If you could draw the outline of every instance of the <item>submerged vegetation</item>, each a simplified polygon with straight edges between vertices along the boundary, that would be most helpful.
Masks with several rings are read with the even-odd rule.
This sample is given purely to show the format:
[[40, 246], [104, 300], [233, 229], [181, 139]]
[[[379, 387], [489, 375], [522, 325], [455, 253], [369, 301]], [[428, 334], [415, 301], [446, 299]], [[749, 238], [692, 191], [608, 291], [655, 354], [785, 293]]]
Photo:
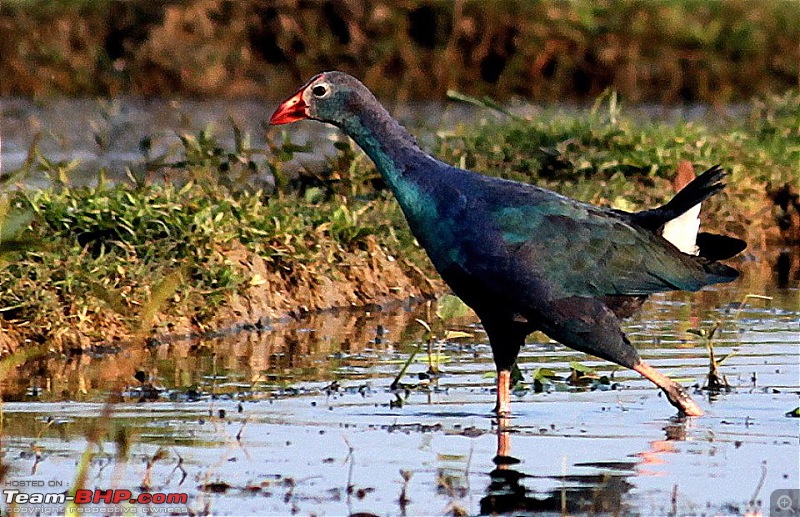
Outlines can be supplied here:
[[[176, 162], [148, 155], [148, 138], [142, 139], [143, 162], [131, 165], [129, 182], [107, 183], [101, 169], [95, 186], [70, 186], [68, 173], [75, 163], [54, 163], [39, 154], [34, 143], [24, 168], [7, 174], [2, 201], [0, 292], [0, 356], [27, 342], [79, 349], [118, 338], [206, 330], [317, 310], [431, 296], [445, 290], [407, 228], [400, 210], [370, 162], [350, 144], [342, 141], [321, 171], [290, 174], [287, 162], [301, 158], [307, 147], [269, 136], [269, 149], [252, 149], [238, 129], [233, 149], [224, 149], [213, 134], [182, 135], [182, 155]], [[799, 229], [780, 226], [786, 218], [769, 196], [778, 187], [795, 193], [800, 185], [800, 96], [787, 95], [754, 102], [748, 111], [735, 118], [673, 123], [644, 120], [620, 108], [613, 93], [606, 95], [592, 109], [569, 112], [544, 111], [531, 118], [487, 112], [480, 124], [439, 133], [433, 152], [446, 161], [488, 173], [536, 183], [591, 202], [635, 210], [665, 202], [675, 191], [672, 183], [678, 163], [689, 160], [698, 170], [719, 163], [731, 172], [728, 190], [708, 203], [704, 225], [745, 237], [754, 253], [766, 250], [771, 243], [792, 241]], [[46, 173], [53, 186], [43, 189], [8, 189], [9, 184], [34, 171]], [[254, 177], [272, 177], [261, 190], [255, 187]]]

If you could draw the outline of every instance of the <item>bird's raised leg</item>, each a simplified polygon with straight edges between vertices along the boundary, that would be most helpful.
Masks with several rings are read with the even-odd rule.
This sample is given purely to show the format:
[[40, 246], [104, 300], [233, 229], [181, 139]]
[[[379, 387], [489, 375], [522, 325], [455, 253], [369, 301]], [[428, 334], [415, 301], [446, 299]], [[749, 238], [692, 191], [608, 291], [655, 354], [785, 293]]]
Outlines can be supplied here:
[[598, 299], [587, 297], [572, 297], [554, 301], [550, 306], [549, 317], [543, 325], [543, 330], [554, 339], [572, 348], [608, 360], [636, 371], [658, 386], [666, 395], [670, 403], [686, 416], [699, 416], [703, 414], [702, 410], [691, 398], [684, 388], [643, 361], [622, 331], [618, 319], [610, 308]]
[[679, 384], [655, 369], [643, 361], [632, 368], [658, 386], [664, 393], [671, 404], [676, 407], [679, 411], [687, 416], [702, 416], [703, 412], [698, 405], [690, 396], [686, 390]]

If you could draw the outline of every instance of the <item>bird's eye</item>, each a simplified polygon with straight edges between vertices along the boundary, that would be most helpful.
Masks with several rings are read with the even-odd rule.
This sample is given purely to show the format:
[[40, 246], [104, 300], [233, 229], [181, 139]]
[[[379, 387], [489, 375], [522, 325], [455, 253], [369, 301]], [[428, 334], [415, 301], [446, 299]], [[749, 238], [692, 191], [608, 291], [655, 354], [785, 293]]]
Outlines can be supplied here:
[[313, 86], [312, 91], [313, 95], [317, 97], [324, 97], [328, 92], [328, 88], [324, 85], [319, 85]]

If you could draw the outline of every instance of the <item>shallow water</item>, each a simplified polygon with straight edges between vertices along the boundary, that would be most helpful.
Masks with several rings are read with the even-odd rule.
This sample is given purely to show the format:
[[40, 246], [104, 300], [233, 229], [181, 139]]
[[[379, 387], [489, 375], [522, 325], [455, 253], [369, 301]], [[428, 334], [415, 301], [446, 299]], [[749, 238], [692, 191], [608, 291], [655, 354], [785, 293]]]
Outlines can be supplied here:
[[[696, 514], [741, 514], [753, 507], [766, 514], [772, 490], [798, 487], [798, 419], [785, 416], [798, 405], [800, 386], [800, 291], [797, 286], [773, 288], [768, 274], [751, 269], [741, 282], [697, 293], [654, 296], [640, 316], [626, 324], [626, 331], [645, 359], [685, 385], [703, 386], [709, 365], [705, 343], [685, 330], [721, 324], [714, 347], [732, 391], [712, 396], [698, 389], [694, 395], [707, 415], [682, 421], [654, 387], [637, 375], [535, 336], [522, 352], [519, 365], [527, 378], [512, 400], [513, 416], [502, 433], [489, 413], [494, 402], [491, 354], [482, 330], [468, 317], [446, 325], [473, 336], [435, 345], [430, 357], [424, 347], [403, 378], [404, 389], [392, 393], [388, 386], [425, 334], [414, 318], [429, 319], [424, 304], [387, 311], [329, 314], [211, 339], [181, 339], [146, 345], [121, 343], [80, 356], [39, 358], [24, 364], [14, 376], [2, 380], [2, 465], [7, 466], [6, 485], [25, 491], [63, 491], [75, 482], [76, 466], [87, 449], [93, 450], [85, 487], [188, 494], [188, 505], [149, 506], [151, 514], [169, 507], [219, 515], [341, 515], [366, 511], [381, 515], [437, 515], [454, 513], [675, 515]], [[580, 387], [567, 383], [571, 361], [578, 361], [610, 379]], [[87, 433], [98, 419], [111, 392], [119, 394], [102, 421], [109, 426], [99, 449], [87, 445]], [[558, 376], [541, 394], [533, 389], [533, 371], [544, 364]], [[428, 379], [429, 357], [441, 359], [441, 376]], [[772, 301], [751, 300], [739, 311], [739, 304], [747, 293], [772, 296]], [[0, 503], [4, 512], [42, 507]], [[494, 463], [498, 452], [514, 460]]]

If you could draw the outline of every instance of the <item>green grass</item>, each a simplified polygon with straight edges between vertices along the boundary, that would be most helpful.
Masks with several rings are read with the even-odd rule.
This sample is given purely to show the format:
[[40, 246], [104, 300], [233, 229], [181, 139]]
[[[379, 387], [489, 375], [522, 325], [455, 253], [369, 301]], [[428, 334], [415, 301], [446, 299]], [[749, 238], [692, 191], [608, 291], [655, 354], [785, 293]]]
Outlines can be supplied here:
[[[375, 206], [386, 207], [385, 200], [364, 204], [342, 199], [320, 204], [309, 204], [301, 197], [290, 195], [267, 198], [260, 192], [244, 192], [234, 195], [221, 186], [210, 188], [191, 182], [182, 186], [151, 184], [132, 191], [128, 185], [93, 188], [67, 188], [15, 194], [15, 205], [32, 209], [35, 215], [31, 231], [37, 236], [31, 248], [7, 258], [0, 274], [0, 300], [3, 318], [32, 326], [41, 338], [111, 310], [134, 328], [158, 285], [172, 273], [181, 272], [181, 280], [164, 311], [175, 316], [188, 313], [200, 325], [214, 316], [230, 295], [252, 281], [236, 263], [237, 251], [242, 247], [264, 259], [269, 271], [289, 278], [308, 269], [316, 274], [329, 274], [346, 255], [359, 247], [367, 236], [387, 232], [388, 218], [382, 223], [365, 213]], [[98, 338], [107, 330], [100, 326], [93, 337]]]
[[[240, 134], [233, 149], [223, 149], [210, 133], [184, 135], [181, 161], [169, 163], [151, 160], [147, 166], [183, 173], [183, 184], [150, 181], [132, 174], [131, 181], [111, 185], [101, 179], [95, 187], [70, 187], [65, 171], [75, 164], [51, 163], [34, 150], [25, 167], [46, 172], [54, 185], [44, 190], [10, 190], [3, 193], [0, 208], [0, 325], [35, 343], [85, 344], [149, 330], [172, 331], [170, 323], [180, 321], [197, 329], [218, 323], [234, 295], [247, 296], [266, 282], [262, 274], [280, 281], [281, 294], [301, 306], [325, 277], [357, 286], [364, 280], [342, 264], [361, 264], [376, 258], [376, 248], [401, 262], [409, 282], [421, 282], [415, 266], [432, 279], [436, 275], [410, 233], [390, 192], [375, 189], [377, 174], [369, 160], [348, 144], [341, 144], [324, 172], [312, 178], [290, 179], [283, 164], [305, 148], [290, 142], [271, 144], [269, 150], [249, 150], [246, 137]], [[434, 151], [446, 161], [488, 173], [547, 186], [579, 199], [634, 210], [662, 203], [674, 193], [670, 181], [679, 160], [689, 160], [701, 168], [719, 163], [732, 171], [728, 190], [708, 204], [707, 225], [746, 237], [756, 252], [774, 226], [765, 192], [769, 185], [800, 182], [800, 95], [790, 95], [754, 102], [750, 111], [735, 119], [668, 124], [631, 117], [608, 95], [591, 110], [572, 112], [545, 111], [531, 120], [487, 117], [483, 123], [442, 133]], [[267, 169], [275, 174], [278, 187], [273, 193], [248, 189], [248, 178]], [[261, 259], [266, 269], [260, 274], [242, 264]]]

